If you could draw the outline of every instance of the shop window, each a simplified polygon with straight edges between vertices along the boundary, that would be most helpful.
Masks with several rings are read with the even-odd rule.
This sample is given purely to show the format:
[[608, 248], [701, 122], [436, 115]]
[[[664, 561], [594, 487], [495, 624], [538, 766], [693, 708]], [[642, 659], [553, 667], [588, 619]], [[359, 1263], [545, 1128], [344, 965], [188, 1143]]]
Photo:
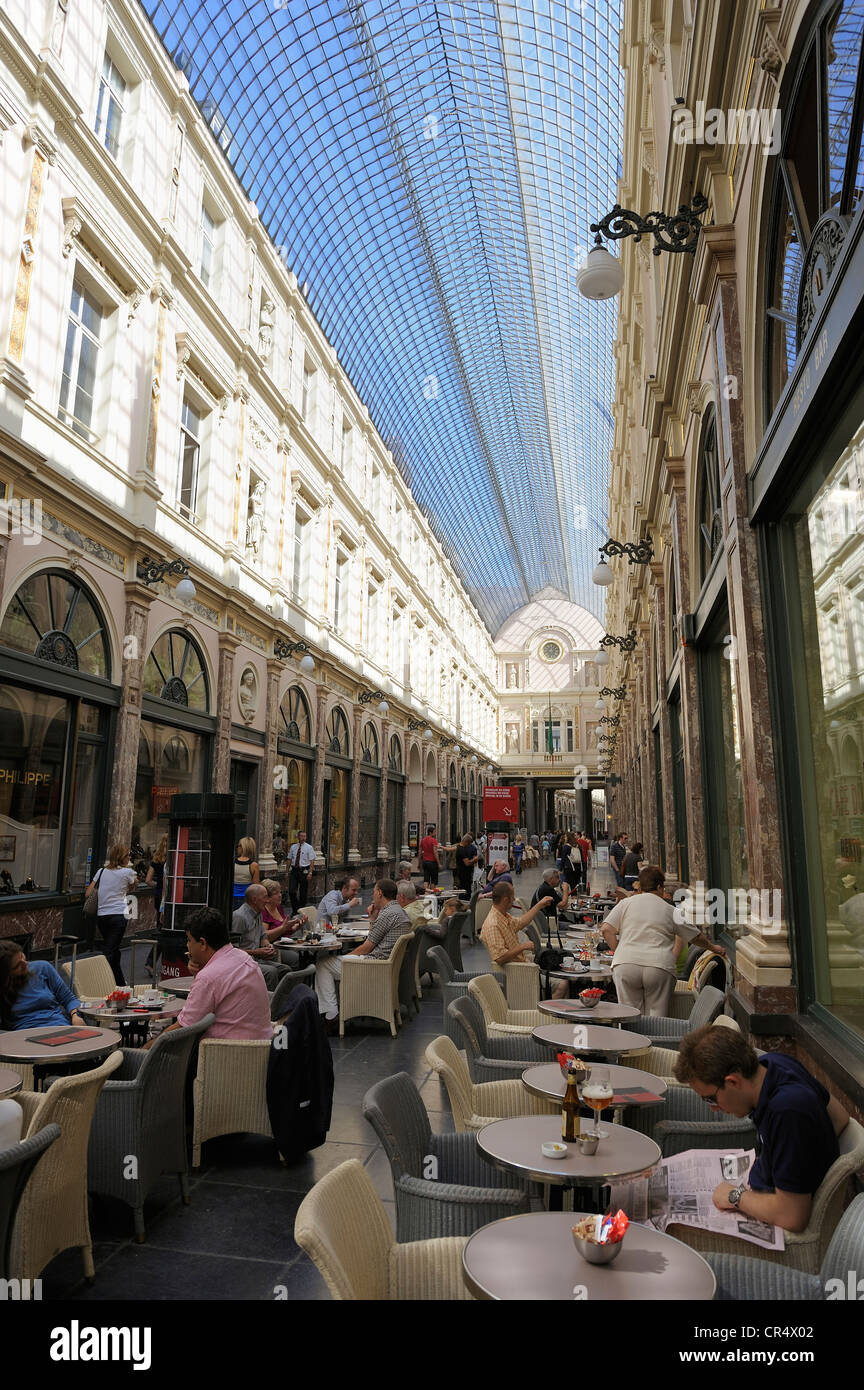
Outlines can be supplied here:
[[345, 757], [350, 757], [350, 739], [347, 719], [341, 708], [336, 705], [331, 712], [327, 720], [325, 728], [325, 747], [328, 752]]
[[359, 810], [358, 847], [362, 860], [373, 860], [377, 858], [380, 783], [378, 778], [361, 772], [359, 784]]
[[347, 859], [347, 841], [350, 777], [346, 770], [331, 768], [331, 778], [325, 781], [325, 798], [324, 819], [328, 861], [330, 866], [344, 864]]
[[398, 736], [392, 734], [389, 745], [388, 765], [389, 771], [402, 774], [403, 770], [403, 764], [402, 747]]
[[387, 843], [390, 854], [395, 856], [399, 854], [401, 849], [403, 828], [404, 783], [400, 781], [388, 780], [387, 793]]
[[297, 686], [291, 686], [280, 701], [279, 730], [277, 737], [277, 745], [283, 738], [306, 744], [311, 744], [311, 720], [308, 703], [302, 690]]
[[143, 674], [143, 688], [145, 692], [173, 704], [199, 712], [209, 712], [209, 693], [206, 672], [200, 650], [189, 634], [183, 630], [172, 629], [161, 636], [154, 645], [148, 657]]
[[95, 604], [82, 584], [71, 574], [50, 570], [31, 576], [17, 590], [8, 607], [0, 629], [0, 644], [35, 657], [89, 675], [111, 679], [107, 629]]
[[378, 767], [380, 760], [378, 737], [374, 726], [371, 722], [367, 722], [363, 729], [361, 740], [361, 762]]
[[137, 851], [148, 863], [163, 834], [168, 832], [171, 797], [178, 794], [199, 793], [205, 790], [209, 752], [209, 736], [144, 717], [141, 723], [136, 774], [132, 838]]
[[697, 480], [697, 520], [699, 529], [700, 587], [706, 578], [713, 562], [714, 556], [723, 546], [723, 533], [715, 409], [710, 405], [702, 423]]
[[300, 830], [308, 831], [311, 763], [299, 758], [288, 760], [285, 766], [284, 786], [274, 792], [274, 825], [273, 854], [279, 864], [286, 860], [290, 846], [296, 841]]

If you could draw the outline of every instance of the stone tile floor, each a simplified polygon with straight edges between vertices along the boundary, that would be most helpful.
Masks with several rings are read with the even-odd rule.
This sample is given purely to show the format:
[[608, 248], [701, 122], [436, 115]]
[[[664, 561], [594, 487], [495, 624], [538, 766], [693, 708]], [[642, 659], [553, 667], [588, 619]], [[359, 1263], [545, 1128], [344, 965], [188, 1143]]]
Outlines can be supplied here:
[[[130, 1209], [108, 1199], [92, 1198], [91, 1221], [97, 1279], [90, 1287], [83, 1281], [80, 1252], [67, 1250], [43, 1271], [43, 1299], [82, 1301], [193, 1298], [212, 1300], [329, 1300], [329, 1295], [315, 1267], [293, 1241], [294, 1217], [305, 1193], [325, 1173], [350, 1157], [364, 1162], [396, 1228], [390, 1167], [373, 1131], [361, 1114], [362, 1096], [375, 1081], [400, 1071], [408, 1072], [420, 1088], [434, 1131], [453, 1130], [446, 1092], [424, 1059], [425, 1046], [443, 1031], [440, 989], [424, 987], [420, 1016], [403, 1025], [395, 1040], [382, 1025], [354, 1029], [343, 1039], [331, 1038], [335, 1073], [333, 1116], [327, 1142], [292, 1167], [280, 1164], [273, 1142], [261, 1136], [228, 1136], [205, 1144], [201, 1170], [191, 1178], [191, 1206], [181, 1204], [176, 1178], [162, 1179], [146, 1208], [147, 1237], [144, 1245], [134, 1243]], [[465, 969], [484, 968], [489, 962], [484, 949], [462, 940]], [[519, 894], [527, 903], [540, 880], [540, 869], [532, 869], [517, 880]]]

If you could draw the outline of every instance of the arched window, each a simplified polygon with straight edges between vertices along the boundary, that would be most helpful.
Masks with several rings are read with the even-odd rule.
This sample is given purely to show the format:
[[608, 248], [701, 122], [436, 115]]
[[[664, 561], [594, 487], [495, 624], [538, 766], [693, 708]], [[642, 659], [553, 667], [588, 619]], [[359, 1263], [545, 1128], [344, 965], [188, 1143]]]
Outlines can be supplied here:
[[766, 418], [770, 418], [791, 373], [804, 340], [818, 314], [836, 263], [841, 258], [848, 228], [864, 194], [864, 152], [862, 148], [862, 19], [860, 6], [838, 3], [824, 6], [794, 78], [789, 96], [783, 101], [782, 144], [776, 164], [768, 245], [767, 284]]
[[206, 673], [200, 649], [189, 633], [181, 629], [173, 629], [162, 634], [152, 648], [144, 669], [143, 688], [145, 692], [178, 706], [205, 713], [209, 712], [209, 694]]
[[697, 518], [699, 527], [700, 583], [705, 581], [714, 557], [723, 544], [723, 535], [715, 409], [712, 404], [707, 410], [702, 423], [697, 480]]
[[470, 775], [470, 783], [469, 792], [472, 799], [476, 793], [475, 774], [472, 772]]
[[380, 765], [379, 744], [378, 737], [374, 726], [371, 721], [366, 723], [362, 731], [361, 746], [361, 761], [369, 765], [376, 766]]
[[328, 752], [346, 757], [350, 757], [350, 737], [346, 716], [340, 707], [335, 706], [329, 716], [325, 728], [325, 746]]
[[30, 577], [19, 587], [9, 605], [0, 628], [0, 644], [48, 662], [90, 675], [111, 679], [107, 629], [97, 606], [80, 580], [73, 574], [58, 570], [46, 570]]
[[460, 776], [459, 780], [460, 790], [463, 794], [467, 792], [467, 779], [464, 767], [460, 769]]
[[451, 763], [449, 767], [449, 785], [451, 789], [456, 790], [457, 784], [455, 763]]
[[403, 773], [403, 760], [401, 743], [397, 735], [392, 735], [390, 739], [389, 745], [388, 766], [390, 771], [397, 773]]
[[306, 744], [311, 744], [311, 719], [308, 705], [305, 695], [299, 686], [291, 686], [286, 692], [280, 703], [279, 726], [279, 733], [282, 737]]

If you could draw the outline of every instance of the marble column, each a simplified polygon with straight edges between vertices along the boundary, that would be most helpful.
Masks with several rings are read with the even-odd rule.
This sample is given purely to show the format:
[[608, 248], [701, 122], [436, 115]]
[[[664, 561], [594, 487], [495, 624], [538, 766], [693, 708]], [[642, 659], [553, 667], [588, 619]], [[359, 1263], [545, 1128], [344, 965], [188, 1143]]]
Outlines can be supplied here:
[[[707, 872], [702, 793], [702, 740], [699, 713], [699, 693], [696, 652], [692, 647], [682, 646], [680, 659], [681, 729], [684, 762], [689, 874], [689, 882], [705, 881]], [[666, 490], [671, 493], [671, 521], [673, 541], [673, 563], [676, 569], [676, 590], [680, 613], [688, 612], [691, 590], [689, 533], [684, 459], [680, 457], [667, 457], [664, 464], [667, 479]], [[676, 641], [681, 640], [676, 630]]]
[[217, 681], [217, 725], [213, 761], [211, 791], [226, 794], [230, 792], [231, 732], [231, 718], [233, 706], [234, 657], [240, 641], [233, 632], [219, 632], [219, 659]]
[[274, 780], [277, 761], [277, 742], [279, 722], [279, 690], [283, 667], [282, 662], [270, 657], [267, 662], [267, 686], [265, 720], [265, 751], [261, 766], [261, 780], [258, 801], [257, 841], [258, 849], [258, 863], [270, 876], [278, 867], [273, 854], [274, 800]]
[[350, 847], [348, 853], [348, 862], [353, 865], [360, 862], [359, 837], [360, 775], [363, 764], [361, 760], [361, 734], [366, 711], [358, 705], [354, 707], [353, 722], [353, 761], [350, 802]]
[[387, 819], [388, 771], [388, 754], [390, 731], [390, 724], [388, 720], [382, 719], [380, 753], [381, 761], [381, 774], [379, 790], [378, 837], [377, 858], [386, 861], [392, 857], [398, 858], [399, 846], [390, 846], [388, 842]]
[[312, 843], [315, 850], [316, 872], [326, 869], [327, 857], [330, 848], [324, 842], [324, 826], [323, 822], [324, 802], [325, 761], [326, 754], [325, 735], [326, 710], [329, 692], [325, 684], [318, 684], [316, 688], [316, 704], [315, 727], [316, 741], [312, 785], [312, 812], [308, 838]]
[[126, 602], [121, 673], [121, 703], [118, 711], [114, 747], [108, 823], [108, 844], [129, 840], [132, 827], [141, 720], [142, 681], [144, 664], [148, 653], [148, 622], [151, 603], [155, 596], [152, 590], [136, 579], [125, 583]]

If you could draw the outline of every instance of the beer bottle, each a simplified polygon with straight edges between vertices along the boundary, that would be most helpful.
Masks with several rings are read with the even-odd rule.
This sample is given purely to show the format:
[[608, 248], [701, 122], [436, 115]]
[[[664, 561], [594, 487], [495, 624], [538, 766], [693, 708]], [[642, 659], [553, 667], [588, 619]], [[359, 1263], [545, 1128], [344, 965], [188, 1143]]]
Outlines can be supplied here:
[[568, 1069], [567, 1085], [562, 1107], [562, 1140], [567, 1143], [573, 1143], [580, 1135], [580, 1102], [578, 1092], [578, 1074], [575, 1069]]

